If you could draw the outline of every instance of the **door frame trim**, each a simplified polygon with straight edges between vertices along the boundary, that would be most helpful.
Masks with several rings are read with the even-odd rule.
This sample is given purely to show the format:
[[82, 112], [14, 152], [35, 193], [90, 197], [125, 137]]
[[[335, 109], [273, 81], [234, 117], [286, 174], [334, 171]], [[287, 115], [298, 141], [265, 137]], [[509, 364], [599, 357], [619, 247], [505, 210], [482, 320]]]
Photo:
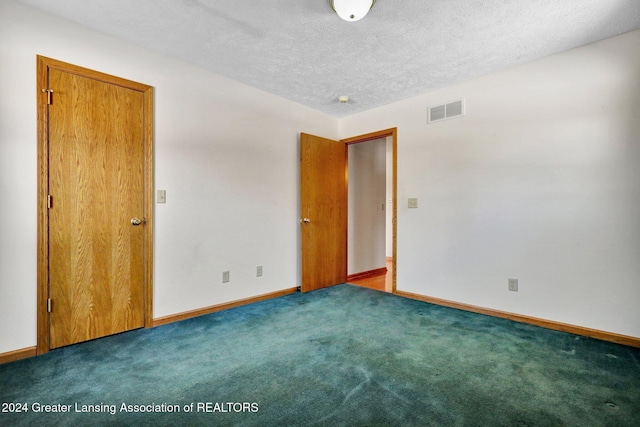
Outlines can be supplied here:
[[[154, 127], [153, 96], [153, 87], [46, 57], [37, 54], [36, 61], [37, 150], [37, 307], [37, 355], [50, 351], [49, 318], [47, 307], [47, 301], [49, 294], [49, 227], [48, 216], [49, 148], [47, 94], [41, 91], [48, 88], [48, 70], [54, 69], [138, 91], [143, 94], [144, 160], [144, 216], [146, 221], [144, 244], [144, 276], [145, 280], [144, 291], [144, 328], [153, 326], [153, 193], [153, 131]], [[55, 91], [52, 97], [55, 103]]]
[[391, 289], [386, 289], [387, 292], [396, 293], [397, 288], [396, 284], [397, 272], [397, 127], [395, 127], [343, 139], [339, 140], [347, 146], [388, 137], [392, 138], [392, 215], [392, 280]]

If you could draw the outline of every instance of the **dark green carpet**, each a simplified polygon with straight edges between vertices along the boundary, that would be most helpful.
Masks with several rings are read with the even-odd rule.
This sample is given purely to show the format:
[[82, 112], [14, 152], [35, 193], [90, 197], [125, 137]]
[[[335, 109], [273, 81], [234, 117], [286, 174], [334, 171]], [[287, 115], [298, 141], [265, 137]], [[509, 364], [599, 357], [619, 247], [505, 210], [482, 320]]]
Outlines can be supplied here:
[[[68, 425], [232, 425], [277, 426], [315, 425], [338, 426], [413, 425], [428, 426], [640, 426], [640, 350], [402, 298], [348, 285], [342, 285], [308, 294], [295, 294], [156, 328], [127, 333], [52, 351], [45, 355], [0, 366], [0, 402], [26, 404], [28, 413], [0, 413], [1, 426]], [[123, 405], [178, 405], [180, 412], [129, 413], [121, 410]], [[39, 405], [70, 405], [71, 413], [34, 413]], [[95, 405], [115, 412], [75, 413], [75, 405]], [[192, 403], [194, 412], [184, 412]]]

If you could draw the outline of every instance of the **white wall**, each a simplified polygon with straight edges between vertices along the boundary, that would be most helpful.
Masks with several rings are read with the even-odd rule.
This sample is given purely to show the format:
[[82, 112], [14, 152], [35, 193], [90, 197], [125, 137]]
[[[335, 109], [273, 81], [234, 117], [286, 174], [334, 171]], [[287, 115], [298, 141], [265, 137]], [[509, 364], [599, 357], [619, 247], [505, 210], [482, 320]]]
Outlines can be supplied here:
[[[154, 316], [158, 317], [275, 291], [299, 285], [299, 236], [298, 133], [303, 131], [334, 139], [338, 137], [338, 120], [319, 112], [90, 30], [19, 4], [3, 1], [0, 5], [0, 323], [0, 353], [36, 346], [36, 89], [35, 84], [36, 54], [42, 55], [155, 86], [155, 187], [167, 190], [167, 205], [156, 205]], [[231, 270], [231, 282], [221, 284], [222, 270]], [[256, 265], [264, 266], [264, 277], [255, 278]]]
[[386, 138], [375, 140], [348, 146], [348, 274], [355, 274], [385, 267], [385, 254], [386, 226], [384, 205], [386, 194]]
[[[353, 116], [340, 120], [340, 138], [398, 126], [398, 289], [469, 304], [640, 337], [640, 110], [640, 30]], [[466, 117], [426, 125], [426, 107], [466, 97]], [[519, 293], [507, 291], [507, 278], [519, 278]], [[419, 197], [419, 209], [407, 209], [408, 197]]]
[[389, 136], [386, 139], [386, 181], [385, 185], [386, 197], [385, 213], [386, 227], [386, 243], [385, 252], [386, 258], [391, 258], [393, 255], [393, 137]]

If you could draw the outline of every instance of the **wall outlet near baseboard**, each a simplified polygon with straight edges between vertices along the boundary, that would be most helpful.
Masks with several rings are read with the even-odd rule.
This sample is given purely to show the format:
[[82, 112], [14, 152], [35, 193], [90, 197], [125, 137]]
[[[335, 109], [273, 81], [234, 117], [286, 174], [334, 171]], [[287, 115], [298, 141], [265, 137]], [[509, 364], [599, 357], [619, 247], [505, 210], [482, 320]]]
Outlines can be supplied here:
[[261, 277], [263, 274], [263, 267], [261, 266], [257, 266], [256, 269], [256, 277]]
[[230, 271], [224, 271], [222, 275], [222, 283], [226, 283], [230, 281]]
[[508, 280], [508, 290], [511, 291], [517, 292], [518, 290], [518, 279], [514, 279], [510, 278]]

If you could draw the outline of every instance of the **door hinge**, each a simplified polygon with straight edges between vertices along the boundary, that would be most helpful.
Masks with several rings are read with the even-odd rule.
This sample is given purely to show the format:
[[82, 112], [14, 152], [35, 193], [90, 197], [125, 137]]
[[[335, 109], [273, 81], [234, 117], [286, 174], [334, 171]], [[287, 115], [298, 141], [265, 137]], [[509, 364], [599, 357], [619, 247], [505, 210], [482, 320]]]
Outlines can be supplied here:
[[47, 104], [50, 105], [52, 104], [52, 96], [53, 90], [49, 89], [42, 89], [42, 93], [43, 92], [47, 93]]
[[47, 198], [47, 208], [50, 209], [53, 207], [53, 197], [50, 195], [48, 195]]
[[47, 312], [50, 313], [52, 312], [52, 300], [53, 299], [49, 298], [47, 300]]

